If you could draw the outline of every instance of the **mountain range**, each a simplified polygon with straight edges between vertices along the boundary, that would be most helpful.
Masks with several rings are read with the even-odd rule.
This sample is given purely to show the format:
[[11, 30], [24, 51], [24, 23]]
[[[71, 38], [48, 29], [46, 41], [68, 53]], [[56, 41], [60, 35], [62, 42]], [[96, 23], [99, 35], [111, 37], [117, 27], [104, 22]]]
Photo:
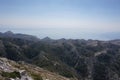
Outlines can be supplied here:
[[41, 40], [35, 36], [23, 34], [18, 33], [16, 34], [12, 33], [14, 32], [8, 31], [4, 33], [1, 33], [0, 31], [0, 37], [7, 38], [17, 38], [31, 41], [36, 41], [34, 42]]
[[[119, 80], [120, 78], [120, 41], [119, 39], [106, 41], [94, 40], [88, 39], [90, 40], [78, 39], [62, 39], [54, 40], [47, 37], [43, 39], [40, 39], [34, 36], [23, 34], [14, 34], [13, 32], [9, 31], [8, 32], [2, 33], [0, 33], [0, 56], [15, 61], [16, 63], [22, 61], [29, 64], [37, 66], [51, 72], [52, 73], [63, 76], [69, 79], [74, 80]], [[51, 80], [53, 79], [48, 79]]]

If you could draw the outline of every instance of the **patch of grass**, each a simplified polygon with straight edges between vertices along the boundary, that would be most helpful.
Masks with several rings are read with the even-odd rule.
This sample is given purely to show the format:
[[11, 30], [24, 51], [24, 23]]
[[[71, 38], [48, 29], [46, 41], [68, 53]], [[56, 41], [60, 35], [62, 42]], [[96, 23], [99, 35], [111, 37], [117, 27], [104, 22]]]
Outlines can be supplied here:
[[34, 80], [43, 80], [41, 76], [42, 75], [38, 75], [33, 73], [31, 75]]
[[16, 77], [21, 78], [20, 73], [16, 71], [12, 72], [3, 72], [2, 71], [1, 76], [8, 78], [18, 78]]

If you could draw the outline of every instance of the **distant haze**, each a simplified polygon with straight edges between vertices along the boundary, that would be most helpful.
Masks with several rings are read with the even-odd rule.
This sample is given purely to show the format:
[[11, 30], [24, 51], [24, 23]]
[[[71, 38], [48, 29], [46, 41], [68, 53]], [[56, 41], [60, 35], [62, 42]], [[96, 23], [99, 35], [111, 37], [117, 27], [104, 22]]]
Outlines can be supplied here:
[[120, 0], [0, 0], [0, 31], [3, 32], [10, 30], [17, 33], [23, 33], [35, 35], [41, 38], [48, 36], [54, 39], [65, 38], [82, 39], [80, 38], [89, 39], [99, 39], [103, 40], [114, 39], [119, 39], [120, 37]]

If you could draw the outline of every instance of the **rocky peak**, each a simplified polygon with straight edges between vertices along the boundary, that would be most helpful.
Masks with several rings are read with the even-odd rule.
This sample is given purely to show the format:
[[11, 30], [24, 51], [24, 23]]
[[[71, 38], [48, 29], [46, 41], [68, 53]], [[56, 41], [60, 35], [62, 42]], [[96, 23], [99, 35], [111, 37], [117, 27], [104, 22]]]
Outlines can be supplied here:
[[11, 31], [8, 31], [3, 34], [10, 34], [8, 35], [13, 34], [11, 35], [15, 34]]
[[46, 37], [41, 40], [43, 40], [47, 41], [52, 40], [48, 37]]

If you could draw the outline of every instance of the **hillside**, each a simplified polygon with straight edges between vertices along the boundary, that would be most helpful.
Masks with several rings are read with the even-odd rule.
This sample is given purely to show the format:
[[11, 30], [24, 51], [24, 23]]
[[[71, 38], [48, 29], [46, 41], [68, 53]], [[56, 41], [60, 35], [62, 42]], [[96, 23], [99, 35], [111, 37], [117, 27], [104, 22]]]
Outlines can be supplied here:
[[[120, 40], [103, 41], [95, 40], [73, 39], [65, 39], [53, 40], [47, 37], [47, 38], [37, 41], [36, 42], [31, 40], [21, 38], [9, 37], [1, 37], [0, 40], [0, 55], [1, 57], [5, 57], [12, 60], [17, 61], [15, 62], [23, 61], [30, 64], [33, 64], [51, 72], [55, 74], [58, 74], [68, 78], [73, 79], [77, 78], [79, 80], [119, 80], [120, 78]], [[59, 79], [62, 80], [64, 79]]]
[[21, 61], [18, 62], [12, 61], [5, 58], [0, 58], [0, 80], [71, 80], [68, 78], [66, 78], [54, 73], [48, 71], [38, 67], [34, 65], [29, 64], [24, 62], [19, 62]]

